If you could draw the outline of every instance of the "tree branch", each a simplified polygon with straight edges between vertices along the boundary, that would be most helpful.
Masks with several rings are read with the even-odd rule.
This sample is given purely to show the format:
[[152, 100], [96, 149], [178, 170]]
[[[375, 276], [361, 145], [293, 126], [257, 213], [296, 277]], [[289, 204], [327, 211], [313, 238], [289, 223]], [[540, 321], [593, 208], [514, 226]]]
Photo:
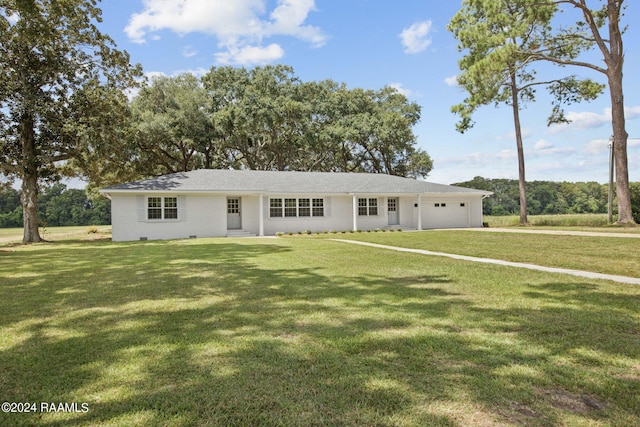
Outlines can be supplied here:
[[594, 36], [594, 40], [603, 54], [607, 63], [611, 56], [611, 51], [607, 46], [607, 42], [602, 37], [594, 19], [593, 14], [586, 4], [586, 0], [558, 0], [552, 3], [555, 4], [569, 4], [582, 11], [584, 17], [591, 31]]
[[604, 74], [608, 74], [607, 69], [597, 66], [593, 64], [581, 61], [569, 60], [562, 59], [553, 57], [542, 53], [532, 53], [532, 56], [537, 60], [542, 60], [547, 61], [561, 65], [568, 65], [584, 67], [592, 69], [596, 71]]
[[8, 172], [9, 174], [13, 174], [18, 175], [20, 171], [20, 168], [16, 165], [9, 163], [4, 162], [0, 162], [0, 169], [4, 172]]

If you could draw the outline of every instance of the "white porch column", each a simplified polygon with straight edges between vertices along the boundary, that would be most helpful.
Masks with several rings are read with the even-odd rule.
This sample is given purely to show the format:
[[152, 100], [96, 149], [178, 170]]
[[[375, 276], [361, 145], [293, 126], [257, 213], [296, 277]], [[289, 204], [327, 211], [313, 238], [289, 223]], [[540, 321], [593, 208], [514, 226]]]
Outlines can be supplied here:
[[358, 228], [357, 223], [357, 214], [358, 210], [357, 199], [357, 195], [353, 194], [352, 204], [353, 214], [353, 231], [357, 231]]
[[264, 196], [261, 192], [259, 195], [259, 236], [264, 236]]
[[421, 198], [421, 194], [417, 194], [418, 215], [418, 221], [417, 228], [418, 230], [422, 230], [422, 211]]

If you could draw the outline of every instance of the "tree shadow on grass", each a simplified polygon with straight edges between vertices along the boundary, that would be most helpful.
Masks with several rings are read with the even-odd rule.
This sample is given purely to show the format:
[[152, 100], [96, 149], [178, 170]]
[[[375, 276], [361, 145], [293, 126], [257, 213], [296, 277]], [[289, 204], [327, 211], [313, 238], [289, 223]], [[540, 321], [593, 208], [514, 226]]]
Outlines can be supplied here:
[[[553, 425], [560, 423], [559, 418], [549, 417], [549, 410], [557, 416], [564, 414], [578, 415], [587, 420], [602, 421], [615, 412], [612, 423], [620, 425], [633, 425], [640, 422], [640, 365], [640, 296], [635, 292], [611, 292], [601, 284], [573, 282], [554, 282], [538, 284], [524, 284], [523, 296], [534, 302], [533, 307], [513, 309], [501, 309], [472, 306], [467, 315], [470, 324], [489, 335], [487, 341], [497, 338], [493, 344], [487, 370], [500, 373], [495, 378], [496, 387], [507, 382], [516, 390], [529, 392], [520, 394], [515, 392], [511, 414], [534, 425], [549, 423]], [[515, 341], [524, 343], [520, 351], [512, 351], [517, 347], [507, 344]], [[635, 373], [628, 375], [629, 369], [635, 369]]]
[[[0, 272], [5, 281], [0, 325], [12, 331], [12, 340], [7, 341], [0, 356], [4, 397], [14, 401], [90, 401], [91, 412], [69, 416], [39, 415], [39, 425], [93, 424], [123, 416], [140, 417], [149, 424], [174, 422], [199, 423], [319, 424], [324, 419], [349, 421], [360, 402], [342, 398], [331, 384], [338, 381], [326, 368], [343, 368], [351, 357], [355, 344], [345, 344], [347, 349], [333, 350], [336, 340], [354, 340], [375, 330], [402, 329], [412, 324], [395, 315], [402, 307], [391, 307], [381, 319], [367, 310], [382, 303], [371, 296], [372, 291], [387, 298], [447, 296], [446, 291], [417, 289], [407, 292], [401, 281], [384, 278], [362, 279], [327, 277], [315, 268], [263, 268], [252, 261], [263, 256], [285, 256], [291, 249], [282, 245], [221, 243], [186, 245], [72, 245], [13, 254], [14, 269], [0, 263]], [[446, 312], [449, 302], [427, 301], [412, 308], [436, 316]], [[405, 398], [380, 391], [378, 400], [389, 410], [398, 406]], [[302, 402], [299, 394], [307, 388], [326, 402]], [[371, 407], [358, 414], [375, 420], [382, 408]], [[427, 276], [411, 279], [419, 283], [438, 283], [444, 280]], [[34, 419], [9, 416], [12, 423], [34, 423]], [[308, 370], [315, 371], [317, 384], [309, 383]], [[300, 405], [307, 407], [307, 415], [297, 413]]]
[[[606, 407], [615, 407], [621, 420], [632, 420], [634, 409], [622, 389], [634, 390], [638, 387], [621, 378], [605, 380], [595, 361], [579, 358], [576, 348], [631, 358], [638, 348], [632, 341], [633, 329], [619, 329], [622, 321], [634, 328], [634, 301], [587, 283], [522, 284], [525, 296], [535, 302], [532, 308], [497, 308], [481, 306], [462, 293], [449, 290], [450, 277], [417, 272], [396, 278], [384, 274], [384, 265], [371, 267], [369, 275], [346, 275], [333, 271], [331, 261], [310, 261], [285, 243], [242, 244], [220, 240], [209, 242], [72, 245], [34, 252], [10, 269], [0, 257], [0, 277], [7, 280], [0, 291], [0, 327], [11, 333], [0, 351], [0, 384], [7, 401], [89, 402], [89, 412], [74, 414], [0, 414], [0, 423], [50, 426], [114, 424], [161, 425], [444, 425], [489, 424], [560, 425], [567, 410], [553, 406], [552, 391], [586, 389], [590, 398], [597, 399], [605, 385], [621, 389]], [[593, 316], [604, 319], [607, 312], [612, 320], [596, 324], [589, 337], [576, 330]], [[599, 420], [607, 414], [594, 409], [578, 415], [589, 420]], [[319, 251], [325, 243], [314, 243]]]

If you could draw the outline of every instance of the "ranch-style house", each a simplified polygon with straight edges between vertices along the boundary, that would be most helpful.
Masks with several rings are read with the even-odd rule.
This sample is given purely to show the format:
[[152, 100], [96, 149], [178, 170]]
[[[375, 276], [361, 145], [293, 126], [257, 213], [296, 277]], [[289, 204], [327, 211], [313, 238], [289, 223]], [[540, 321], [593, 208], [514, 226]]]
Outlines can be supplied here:
[[482, 227], [482, 199], [493, 193], [384, 174], [237, 170], [207, 170], [203, 169], [167, 175], [103, 188], [99, 191], [111, 199], [113, 241], [119, 241], [253, 235], [260, 236], [273, 235], [279, 232], [371, 230], [378, 228], [429, 229], [475, 227]]

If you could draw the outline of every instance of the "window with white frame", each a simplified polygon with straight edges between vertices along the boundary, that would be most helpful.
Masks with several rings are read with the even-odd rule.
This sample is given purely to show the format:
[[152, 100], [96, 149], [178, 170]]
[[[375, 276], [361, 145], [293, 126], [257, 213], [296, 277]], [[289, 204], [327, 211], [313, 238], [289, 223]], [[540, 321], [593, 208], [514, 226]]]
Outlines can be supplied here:
[[283, 200], [278, 198], [271, 198], [270, 201], [269, 213], [270, 217], [274, 218], [275, 217], [283, 217]]
[[324, 216], [324, 199], [320, 198], [269, 198], [269, 216], [272, 218], [285, 218], [308, 217], [320, 217]]
[[[310, 217], [311, 215], [311, 203], [309, 198], [300, 198], [302, 199], [298, 199], [298, 216], [301, 217]], [[323, 215], [319, 215], [317, 216], [321, 216]]]
[[178, 219], [178, 202], [177, 197], [147, 197], [147, 220], [173, 220]]
[[324, 199], [320, 198], [314, 198], [312, 201], [312, 213], [314, 217], [319, 217], [324, 216]]
[[378, 198], [358, 198], [358, 216], [378, 216]]
[[297, 199], [293, 198], [287, 198], [285, 199], [284, 200], [284, 216], [287, 217], [296, 217], [298, 216], [297, 209]]

